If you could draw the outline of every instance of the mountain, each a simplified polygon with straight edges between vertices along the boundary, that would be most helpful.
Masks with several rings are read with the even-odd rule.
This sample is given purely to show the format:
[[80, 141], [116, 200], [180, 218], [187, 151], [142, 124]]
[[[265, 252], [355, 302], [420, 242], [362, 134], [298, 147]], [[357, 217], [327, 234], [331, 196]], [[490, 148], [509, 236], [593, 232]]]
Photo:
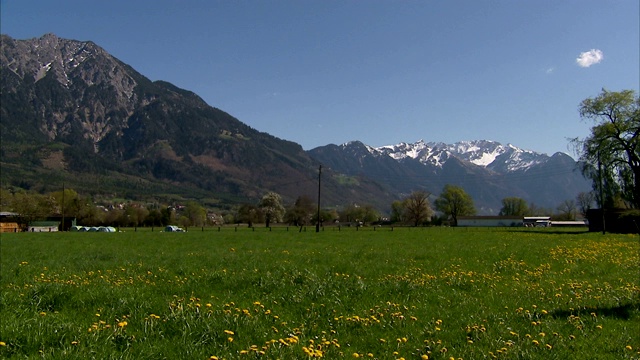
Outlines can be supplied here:
[[425, 190], [437, 196], [446, 183], [463, 187], [472, 197], [480, 214], [496, 214], [501, 207], [501, 199], [508, 197], [520, 197], [537, 206], [553, 209], [563, 201], [569, 199], [574, 199], [580, 191], [590, 191], [590, 182], [585, 179], [578, 170], [578, 164], [569, 156], [563, 153], [557, 153], [551, 156], [519, 148], [510, 144], [505, 146], [497, 142], [484, 140], [458, 142], [453, 144], [420, 141], [413, 143], [403, 143], [375, 148], [356, 141], [340, 145], [329, 145], [313, 149], [307, 152], [319, 161], [336, 171], [351, 175], [370, 177], [388, 187], [392, 193], [407, 194], [416, 190]]
[[[316, 198], [319, 163], [305, 152], [300, 145], [255, 130], [223, 111], [209, 105], [195, 94], [163, 81], [151, 81], [92, 42], [63, 39], [51, 33], [35, 39], [17, 40], [2, 34], [2, 50], [0, 54], [1, 100], [0, 106], [1, 180], [3, 186], [14, 186], [44, 192], [58, 190], [64, 185], [92, 195], [163, 201], [180, 201], [186, 199], [197, 199], [211, 205], [230, 204], [257, 200], [268, 191], [278, 192], [289, 202], [302, 195]], [[323, 174], [323, 205], [330, 206], [352, 202], [369, 203], [381, 207], [388, 206], [394, 197], [381, 186], [367, 178], [348, 177], [327, 169]]]
[[473, 141], [448, 144], [421, 141], [374, 148], [357, 141], [341, 145], [328, 145], [305, 152], [300, 145], [253, 129], [224, 111], [209, 105], [194, 93], [163, 81], [152, 81], [90, 41], [67, 40], [49, 33], [37, 39], [19, 40], [1, 34], [0, 71], [0, 180], [3, 187], [17, 187], [43, 192], [58, 190], [64, 185], [90, 195], [162, 202], [195, 199], [213, 207], [256, 201], [267, 191], [276, 191], [289, 203], [302, 195], [316, 198], [319, 167], [322, 163], [322, 205], [328, 207], [357, 203], [365, 203], [387, 210], [392, 201], [420, 188], [437, 195], [445, 184], [461, 185], [472, 196], [481, 214], [496, 214], [504, 197], [516, 196], [542, 207], [554, 208], [561, 201], [574, 198], [579, 191], [589, 191], [590, 185], [576, 170], [576, 162], [564, 153], [549, 156], [490, 141]]

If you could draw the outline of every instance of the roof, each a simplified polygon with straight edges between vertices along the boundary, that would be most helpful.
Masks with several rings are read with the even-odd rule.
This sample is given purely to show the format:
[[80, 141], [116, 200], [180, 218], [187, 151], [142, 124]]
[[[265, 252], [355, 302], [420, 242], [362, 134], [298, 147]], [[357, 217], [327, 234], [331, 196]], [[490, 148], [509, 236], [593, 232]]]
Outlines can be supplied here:
[[465, 220], [515, 220], [522, 221], [522, 217], [520, 216], [460, 216], [459, 215], [458, 220], [464, 219]]
[[53, 227], [53, 226], [57, 227], [60, 223], [56, 221], [34, 221], [30, 223], [29, 222], [29, 226], [34, 227]]
[[15, 217], [20, 215], [18, 213], [10, 212], [0, 212], [0, 217]]

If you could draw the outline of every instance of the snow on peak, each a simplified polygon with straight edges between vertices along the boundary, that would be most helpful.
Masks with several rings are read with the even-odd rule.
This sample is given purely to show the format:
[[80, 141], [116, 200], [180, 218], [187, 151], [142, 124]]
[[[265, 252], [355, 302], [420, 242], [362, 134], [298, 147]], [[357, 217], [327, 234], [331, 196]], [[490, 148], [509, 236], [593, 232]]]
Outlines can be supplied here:
[[452, 144], [430, 142], [426, 144], [422, 139], [414, 143], [402, 143], [374, 148], [378, 152], [386, 155], [396, 160], [411, 159], [418, 159], [421, 163], [441, 167], [450, 156], [454, 156], [460, 159], [482, 167], [500, 171], [514, 171], [528, 168], [533, 165], [545, 162], [550, 158], [543, 154], [521, 149], [510, 144], [505, 146], [495, 141], [485, 140], [462, 141]]

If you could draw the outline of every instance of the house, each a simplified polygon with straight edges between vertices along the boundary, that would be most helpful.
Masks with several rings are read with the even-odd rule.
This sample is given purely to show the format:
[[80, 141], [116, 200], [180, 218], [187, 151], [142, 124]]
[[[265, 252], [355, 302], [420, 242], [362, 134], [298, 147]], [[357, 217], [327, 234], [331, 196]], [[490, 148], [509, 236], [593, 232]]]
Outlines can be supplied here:
[[56, 232], [59, 230], [60, 222], [56, 221], [34, 221], [28, 224], [28, 231], [31, 232]]
[[523, 226], [523, 221], [522, 217], [518, 216], [459, 216], [457, 222], [459, 227], [508, 227]]
[[11, 232], [21, 232], [20, 221], [20, 216], [18, 213], [8, 212], [0, 212], [0, 233]]

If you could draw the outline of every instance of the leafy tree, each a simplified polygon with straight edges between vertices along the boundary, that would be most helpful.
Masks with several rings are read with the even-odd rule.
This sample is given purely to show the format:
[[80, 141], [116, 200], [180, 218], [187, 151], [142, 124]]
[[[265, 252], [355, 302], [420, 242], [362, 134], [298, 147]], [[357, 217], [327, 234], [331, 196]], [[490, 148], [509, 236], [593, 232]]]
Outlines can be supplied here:
[[236, 219], [239, 222], [247, 223], [249, 227], [253, 227], [253, 223], [258, 222], [262, 219], [262, 214], [260, 210], [256, 205], [250, 204], [242, 204], [238, 209]]
[[43, 219], [52, 214], [53, 210], [55, 207], [55, 202], [53, 198], [49, 196], [46, 196], [34, 193], [28, 193], [23, 191], [19, 191], [14, 194], [11, 201], [11, 210], [21, 215], [21, 217], [24, 222], [22, 225], [26, 227], [32, 221]]
[[640, 208], [640, 99], [633, 90], [625, 90], [618, 92], [611, 92], [603, 89], [601, 95], [583, 100], [579, 108], [580, 116], [585, 120], [592, 120], [595, 124], [591, 129], [591, 134], [583, 139], [574, 138], [572, 142], [584, 165], [582, 170], [584, 175], [593, 181], [594, 190], [599, 190], [600, 183], [604, 183], [603, 193], [605, 194], [604, 199], [598, 199], [601, 206], [611, 206], [617, 193], [633, 208]]
[[0, 211], [8, 211], [11, 207], [11, 202], [13, 195], [10, 190], [2, 188], [0, 188]]
[[306, 196], [301, 196], [296, 199], [294, 204], [286, 211], [285, 215], [285, 219], [288, 223], [293, 224], [297, 226], [301, 226], [307, 224], [311, 219], [314, 213], [315, 205], [313, 201], [310, 197]]
[[175, 220], [175, 212], [173, 208], [171, 207], [165, 207], [167, 208], [163, 208], [160, 212], [161, 212], [162, 225], [165, 226], [172, 224]]
[[272, 221], [277, 223], [282, 221], [285, 213], [285, 209], [282, 203], [282, 199], [280, 195], [274, 192], [269, 192], [263, 196], [258, 205], [264, 215], [265, 219], [265, 223], [266, 227], [269, 227]]
[[369, 204], [359, 205], [355, 204], [351, 204], [341, 211], [339, 216], [343, 221], [352, 222], [362, 222], [363, 224], [370, 223], [379, 219], [379, 214], [373, 206]]
[[502, 200], [502, 207], [499, 214], [502, 216], [526, 216], [529, 212], [529, 208], [526, 201], [524, 199], [517, 197], [508, 197], [503, 199]]
[[203, 226], [206, 220], [206, 210], [200, 205], [197, 202], [191, 201], [187, 203], [182, 212], [182, 216], [186, 217], [188, 221], [187, 220], [186, 224], [182, 223], [180, 224], [185, 227], [192, 226]]
[[404, 205], [402, 201], [397, 200], [393, 202], [391, 206], [391, 210], [390, 221], [394, 223], [401, 223], [405, 221], [404, 216]]
[[430, 194], [424, 191], [414, 191], [403, 200], [404, 213], [403, 217], [409, 222], [411, 222], [415, 227], [429, 220], [433, 214], [433, 210], [431, 208], [430, 202], [428, 198]]
[[476, 212], [472, 198], [464, 190], [464, 189], [458, 186], [448, 184], [445, 185], [441, 194], [435, 201], [435, 206], [437, 210], [451, 217], [454, 226], [457, 226], [457, 221], [459, 216], [467, 216], [474, 215]]
[[162, 216], [161, 212], [157, 209], [152, 209], [145, 218], [143, 222], [145, 226], [162, 226]]

